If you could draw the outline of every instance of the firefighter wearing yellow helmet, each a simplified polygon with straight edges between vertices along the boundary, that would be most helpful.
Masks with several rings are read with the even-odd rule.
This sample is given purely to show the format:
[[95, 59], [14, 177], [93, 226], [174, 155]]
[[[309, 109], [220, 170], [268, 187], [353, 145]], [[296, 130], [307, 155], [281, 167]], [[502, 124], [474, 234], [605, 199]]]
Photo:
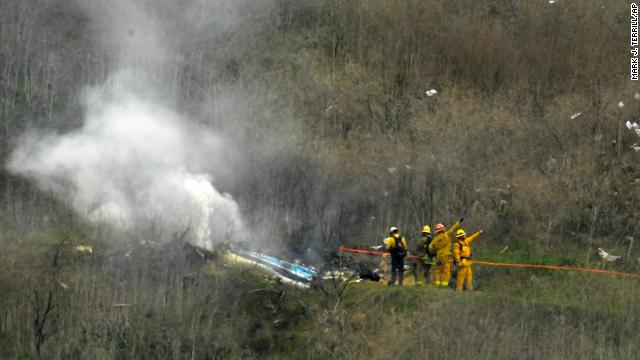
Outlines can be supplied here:
[[416, 280], [416, 285], [420, 285], [424, 283], [431, 283], [431, 268], [434, 263], [433, 255], [428, 248], [432, 240], [431, 227], [425, 224], [422, 229], [422, 237], [418, 241], [416, 249], [416, 254], [418, 258], [415, 262], [414, 269], [414, 276]]
[[462, 228], [456, 232], [456, 240], [454, 246], [454, 259], [457, 266], [456, 289], [458, 291], [463, 291], [464, 285], [466, 282], [466, 287], [468, 291], [473, 291], [473, 287], [472, 282], [473, 278], [472, 273], [471, 250], [471, 243], [478, 238], [483, 231], [481, 230], [468, 237], [467, 238], [466, 233]]
[[436, 224], [436, 232], [437, 234], [431, 243], [428, 247], [429, 251], [436, 254], [436, 259], [434, 268], [435, 274], [435, 287], [448, 287], [451, 274], [451, 262], [452, 258], [451, 247], [451, 239], [454, 233], [460, 226], [464, 218], [460, 218], [460, 220], [453, 225], [448, 231], [442, 223]]

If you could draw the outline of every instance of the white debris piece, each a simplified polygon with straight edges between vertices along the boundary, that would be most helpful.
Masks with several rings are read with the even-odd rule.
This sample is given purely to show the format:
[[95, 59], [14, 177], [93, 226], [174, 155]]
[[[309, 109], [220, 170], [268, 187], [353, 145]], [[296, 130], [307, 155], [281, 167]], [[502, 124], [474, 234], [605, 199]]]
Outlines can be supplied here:
[[640, 138], [640, 126], [639, 124], [635, 122], [627, 121], [625, 125], [629, 130], [633, 130]]
[[570, 117], [572, 120], [577, 118], [577, 117], [581, 116], [581, 112], [576, 112], [578, 113], [575, 113]]
[[636, 92], [634, 95], [634, 97], [636, 100], [640, 100], [640, 93]]
[[377, 245], [375, 246], [371, 246], [371, 249], [377, 250], [381, 250], [383, 247], [383, 245]]
[[621, 100], [617, 105], [619, 108], [623, 108], [624, 106], [624, 104]]
[[387, 169], [388, 172], [392, 174], [396, 172], [397, 170], [397, 168], [395, 167], [391, 167]]
[[65, 290], [69, 288], [69, 287], [66, 283], [62, 282], [60, 282], [60, 286], [64, 289], [65, 289]]
[[93, 250], [92, 246], [86, 245], [78, 245], [73, 249], [77, 252], [86, 253], [93, 253]]
[[407, 170], [411, 170], [412, 168], [410, 165], [406, 164], [404, 165]]
[[631, 146], [630, 147], [636, 152], [640, 151], [640, 146], [639, 146], [635, 143]]
[[601, 248], [598, 248], [598, 254], [602, 259], [603, 261], [608, 262], [613, 262], [619, 259], [621, 257], [610, 254]]
[[430, 90], [425, 91], [426, 95], [430, 97], [438, 93], [438, 91], [434, 89], [430, 89]]
[[637, 123], [633, 122], [633, 124], [631, 121], [627, 121], [626, 123], [626, 127], [630, 130], [632, 130], [639, 127]]
[[555, 4], [556, 2], [556, 0], [549, 0], [548, 3], [551, 4]]

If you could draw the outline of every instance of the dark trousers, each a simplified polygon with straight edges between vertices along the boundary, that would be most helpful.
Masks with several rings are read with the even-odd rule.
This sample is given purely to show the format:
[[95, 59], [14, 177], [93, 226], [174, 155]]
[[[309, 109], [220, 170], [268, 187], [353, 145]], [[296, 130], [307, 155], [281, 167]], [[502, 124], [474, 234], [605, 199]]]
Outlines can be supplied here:
[[413, 273], [416, 283], [423, 280], [425, 284], [429, 284], [431, 280], [430, 275], [431, 277], [431, 268], [432, 264], [423, 262], [421, 259], [417, 259], [413, 265]]
[[424, 279], [425, 284], [429, 284], [431, 280], [431, 270], [432, 264], [423, 264], [424, 268], [424, 275], [425, 281]]
[[391, 278], [389, 282], [389, 285], [394, 285], [395, 283], [396, 278], [396, 274], [398, 275], [399, 283], [400, 287], [401, 286], [403, 285], [404, 273], [404, 257], [396, 257], [392, 256], [391, 259]]

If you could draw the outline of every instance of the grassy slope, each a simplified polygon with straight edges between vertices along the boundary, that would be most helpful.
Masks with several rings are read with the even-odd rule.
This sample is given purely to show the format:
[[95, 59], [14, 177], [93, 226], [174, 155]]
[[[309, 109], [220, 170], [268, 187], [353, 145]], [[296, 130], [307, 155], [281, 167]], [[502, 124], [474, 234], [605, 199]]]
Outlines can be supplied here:
[[[35, 358], [33, 324], [34, 307], [26, 304], [39, 301], [33, 296], [37, 292], [41, 301], [50, 289], [54, 294], [55, 314], [45, 328], [52, 335], [45, 340], [42, 351], [46, 358], [134, 358], [145, 359], [168, 358], [298, 358], [478, 358], [511, 359], [515, 356], [527, 359], [594, 358], [633, 359], [640, 339], [636, 332], [636, 314], [640, 310], [638, 280], [588, 274], [535, 270], [476, 267], [475, 275], [480, 285], [480, 292], [460, 294], [430, 287], [388, 288], [382, 284], [367, 282], [349, 285], [341, 296], [329, 283], [306, 291], [278, 284], [251, 270], [214, 264], [203, 269], [191, 266], [169, 251], [134, 253], [126, 260], [96, 254], [78, 256], [64, 250], [56, 271], [50, 271], [51, 259], [46, 243], [25, 241], [0, 256], [0, 290], [7, 295], [1, 299], [0, 341], [2, 358]], [[540, 261], [520, 254], [512, 255], [507, 251], [501, 255], [505, 261]], [[122, 308], [112, 306], [120, 303], [132, 304]]]
[[[433, 358], [437, 356], [447, 358], [511, 359], [515, 356], [528, 359], [597, 358], [635, 358], [634, 350], [640, 339], [635, 330], [637, 316], [640, 306], [636, 300], [640, 293], [638, 286], [639, 279], [561, 271], [502, 268], [475, 265], [474, 274], [480, 286], [477, 292], [459, 294], [449, 290], [424, 287], [389, 288], [379, 283], [365, 282], [349, 285], [341, 300], [336, 297], [318, 301], [316, 291], [304, 295], [309, 302], [310, 312], [285, 338], [292, 340], [280, 344], [272, 358], [287, 358], [291, 356], [302, 358]], [[502, 254], [486, 248], [482, 257], [498, 261], [586, 266], [583, 260], [568, 256], [550, 256], [545, 258], [507, 251]]]
[[633, 349], [640, 339], [635, 332], [634, 315], [639, 309], [633, 297], [637, 296], [637, 281], [606, 278], [595, 276], [548, 275], [525, 281], [531, 274], [502, 272], [484, 280], [482, 292], [458, 294], [429, 287], [389, 288], [368, 283], [355, 284], [346, 292], [342, 303], [333, 314], [338, 325], [319, 324], [316, 319], [308, 319], [301, 329], [295, 329], [296, 346], [287, 347], [273, 357], [286, 358], [292, 350], [300, 357], [317, 356], [331, 358], [356, 357], [360, 358], [429, 357], [444, 354], [445, 358], [512, 358], [516, 355], [525, 358], [634, 358]]

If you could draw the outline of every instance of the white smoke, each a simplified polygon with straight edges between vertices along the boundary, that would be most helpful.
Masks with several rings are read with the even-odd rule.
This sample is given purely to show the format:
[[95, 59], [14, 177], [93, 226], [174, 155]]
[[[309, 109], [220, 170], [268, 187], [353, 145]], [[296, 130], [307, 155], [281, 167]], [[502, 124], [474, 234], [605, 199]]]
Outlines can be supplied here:
[[217, 192], [212, 183], [215, 168], [220, 170], [229, 158], [229, 145], [208, 129], [196, 125], [166, 105], [175, 102], [171, 89], [176, 89], [175, 73], [181, 66], [180, 45], [213, 19], [204, 10], [218, 17], [224, 16], [229, 24], [233, 19], [222, 9], [233, 9], [233, 2], [226, 0], [193, 0], [178, 4], [170, 0], [114, 0], [105, 2], [100, 0], [81, 0], [78, 4], [91, 19], [97, 42], [111, 57], [110, 65], [102, 69], [114, 68], [101, 85], [85, 88], [81, 100], [85, 111], [83, 125], [74, 131], [64, 134], [33, 132], [25, 134], [11, 156], [7, 166], [11, 172], [33, 179], [43, 189], [59, 194], [80, 214], [90, 221], [126, 231], [152, 228], [154, 240], [165, 240], [188, 229], [189, 238], [200, 245], [209, 246], [217, 239], [228, 239], [229, 234], [240, 234], [242, 229], [240, 210], [230, 195]]
[[86, 115], [84, 124], [80, 129], [63, 135], [27, 134], [12, 154], [8, 165], [9, 171], [34, 179], [40, 187], [63, 195], [75, 210], [93, 222], [114, 224], [121, 228], [130, 229], [152, 221], [158, 222], [166, 233], [188, 229], [192, 239], [202, 245], [210, 246], [214, 229], [217, 234], [238, 233], [241, 228], [241, 217], [237, 205], [228, 194], [221, 194], [211, 184], [211, 176], [202, 170], [226, 149], [225, 143], [212, 132], [189, 123], [171, 110], [122, 88], [123, 82], [114, 81], [114, 88], [99, 87], [88, 90], [84, 100]]

